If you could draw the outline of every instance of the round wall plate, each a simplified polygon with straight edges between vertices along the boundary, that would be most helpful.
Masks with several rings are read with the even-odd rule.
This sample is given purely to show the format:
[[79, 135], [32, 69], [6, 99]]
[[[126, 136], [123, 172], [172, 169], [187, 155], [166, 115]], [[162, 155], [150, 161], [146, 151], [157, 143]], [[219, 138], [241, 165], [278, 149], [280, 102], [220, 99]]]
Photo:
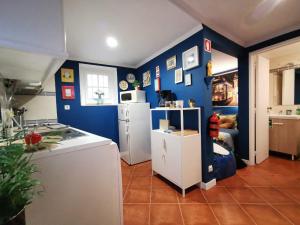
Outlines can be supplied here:
[[120, 89], [124, 91], [128, 89], [128, 82], [124, 80], [123, 80], [119, 82], [119, 85]]
[[135, 80], [135, 75], [132, 73], [128, 73], [126, 77], [126, 79], [129, 83], [133, 83]]

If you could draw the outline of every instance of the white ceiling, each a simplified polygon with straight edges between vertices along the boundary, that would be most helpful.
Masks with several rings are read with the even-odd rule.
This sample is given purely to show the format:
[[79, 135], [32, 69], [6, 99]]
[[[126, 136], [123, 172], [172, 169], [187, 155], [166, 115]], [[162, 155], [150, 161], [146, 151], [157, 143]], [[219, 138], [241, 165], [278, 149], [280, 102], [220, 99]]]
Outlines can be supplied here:
[[[67, 36], [67, 49], [71, 59], [108, 64], [136, 67], [147, 61], [180, 41], [185, 37], [201, 29], [201, 23], [205, 24], [227, 37], [244, 46], [248, 46], [300, 27], [300, 0], [184, 0], [68, 0], [64, 0], [64, 8], [65, 28]], [[114, 36], [119, 40], [119, 46], [113, 50], [106, 46], [105, 40], [108, 35]]]
[[[93, 62], [134, 67], [142, 61], [161, 49], [168, 45], [176, 39], [199, 25], [199, 22], [194, 19], [168, 1], [164, 0], [68, 0], [64, 0], [64, 8], [65, 28], [67, 36], [67, 50], [71, 59], [76, 59]], [[111, 49], [106, 45], [105, 38], [110, 35], [115, 37], [119, 40], [119, 45], [116, 49]]]
[[287, 32], [300, 28], [300, 0], [215, 0], [169, 0], [197, 20], [244, 46], [248, 46]]
[[223, 72], [238, 68], [238, 62], [237, 58], [234, 57], [216, 50], [214, 49], [212, 49], [212, 53], [211, 57], [212, 61], [212, 73], [214, 74]]

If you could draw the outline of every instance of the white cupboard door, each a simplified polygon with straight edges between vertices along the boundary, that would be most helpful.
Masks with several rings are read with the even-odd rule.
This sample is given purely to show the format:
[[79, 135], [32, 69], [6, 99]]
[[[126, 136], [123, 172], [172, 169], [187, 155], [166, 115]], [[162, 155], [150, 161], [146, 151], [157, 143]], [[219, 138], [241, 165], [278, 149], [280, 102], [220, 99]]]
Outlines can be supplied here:
[[129, 164], [131, 164], [130, 156], [129, 145], [129, 127], [127, 122], [119, 120], [119, 145], [121, 158], [127, 162]]
[[[144, 123], [148, 123], [150, 115], [150, 104], [148, 103], [131, 103], [133, 104], [128, 104], [127, 110], [128, 110], [127, 116], [127, 120], [128, 118], [130, 122], [139, 121], [143, 121]], [[147, 118], [146, 122], [145, 119], [145, 118]]]
[[129, 128], [129, 132], [130, 136], [129, 138], [130, 144], [129, 142], [131, 160], [132, 164], [134, 164], [149, 160], [151, 159], [151, 152], [150, 147], [151, 143], [150, 142], [150, 131], [149, 124], [144, 121], [140, 120], [135, 120], [137, 121], [132, 121], [128, 122]]
[[269, 92], [269, 60], [259, 55], [257, 59], [256, 76], [256, 163], [260, 163], [269, 157], [269, 118], [268, 114]]
[[163, 153], [163, 140], [164, 134], [163, 134], [160, 132], [156, 131], [152, 131], [151, 134], [151, 148], [152, 166], [152, 170], [162, 175], [164, 175], [164, 174], [163, 170], [165, 162], [165, 156]]
[[181, 168], [181, 164], [182, 166], [181, 159], [181, 137], [173, 135], [166, 135], [163, 140], [163, 152], [166, 156], [166, 160], [165, 167], [166, 178], [178, 185], [180, 186], [181, 184], [181, 175], [182, 177]]

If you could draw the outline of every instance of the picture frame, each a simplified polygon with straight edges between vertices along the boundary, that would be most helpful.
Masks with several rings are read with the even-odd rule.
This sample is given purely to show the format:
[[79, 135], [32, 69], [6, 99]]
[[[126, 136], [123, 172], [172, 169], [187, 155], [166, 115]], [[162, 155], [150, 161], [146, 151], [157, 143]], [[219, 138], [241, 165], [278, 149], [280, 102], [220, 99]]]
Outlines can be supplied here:
[[65, 68], [61, 68], [61, 82], [66, 83], [74, 83], [74, 71], [73, 69]]
[[179, 68], [175, 70], [175, 84], [177, 84], [183, 82], [183, 72], [182, 68]]
[[176, 67], [176, 55], [175, 55], [171, 57], [166, 60], [166, 66], [167, 70], [170, 70]]
[[143, 75], [143, 87], [146, 87], [151, 85], [151, 74], [149, 69], [148, 71], [144, 72]]
[[198, 66], [199, 66], [199, 50], [197, 45], [187, 50], [182, 53], [182, 58], [183, 70], [189, 70]]
[[62, 86], [62, 99], [65, 100], [71, 100], [75, 99], [75, 93], [74, 86]]
[[185, 85], [186, 86], [191, 86], [192, 84], [192, 76], [189, 72], [189, 74], [185, 74], [185, 79], [184, 77]]
[[223, 107], [234, 106], [238, 106], [238, 85], [239, 79], [238, 72], [236, 71], [232, 71], [224, 74], [216, 75], [215, 75], [213, 80], [212, 81], [212, 100], [213, 106]]

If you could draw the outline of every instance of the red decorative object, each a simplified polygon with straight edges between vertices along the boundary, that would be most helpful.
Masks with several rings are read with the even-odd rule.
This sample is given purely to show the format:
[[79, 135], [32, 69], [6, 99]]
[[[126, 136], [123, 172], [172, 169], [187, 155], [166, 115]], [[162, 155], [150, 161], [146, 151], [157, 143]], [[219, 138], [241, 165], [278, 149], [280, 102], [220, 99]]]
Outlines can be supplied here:
[[204, 41], [204, 50], [207, 52], [211, 53], [211, 40], [205, 38]]
[[219, 127], [220, 121], [216, 113], [214, 112], [212, 116], [210, 117], [209, 122], [209, 136], [213, 138], [217, 138], [219, 135]]
[[74, 86], [62, 86], [62, 99], [75, 99], [75, 95]]
[[42, 136], [38, 133], [32, 132], [28, 134], [25, 137], [25, 143], [28, 145], [33, 144], [37, 144], [42, 140]]

